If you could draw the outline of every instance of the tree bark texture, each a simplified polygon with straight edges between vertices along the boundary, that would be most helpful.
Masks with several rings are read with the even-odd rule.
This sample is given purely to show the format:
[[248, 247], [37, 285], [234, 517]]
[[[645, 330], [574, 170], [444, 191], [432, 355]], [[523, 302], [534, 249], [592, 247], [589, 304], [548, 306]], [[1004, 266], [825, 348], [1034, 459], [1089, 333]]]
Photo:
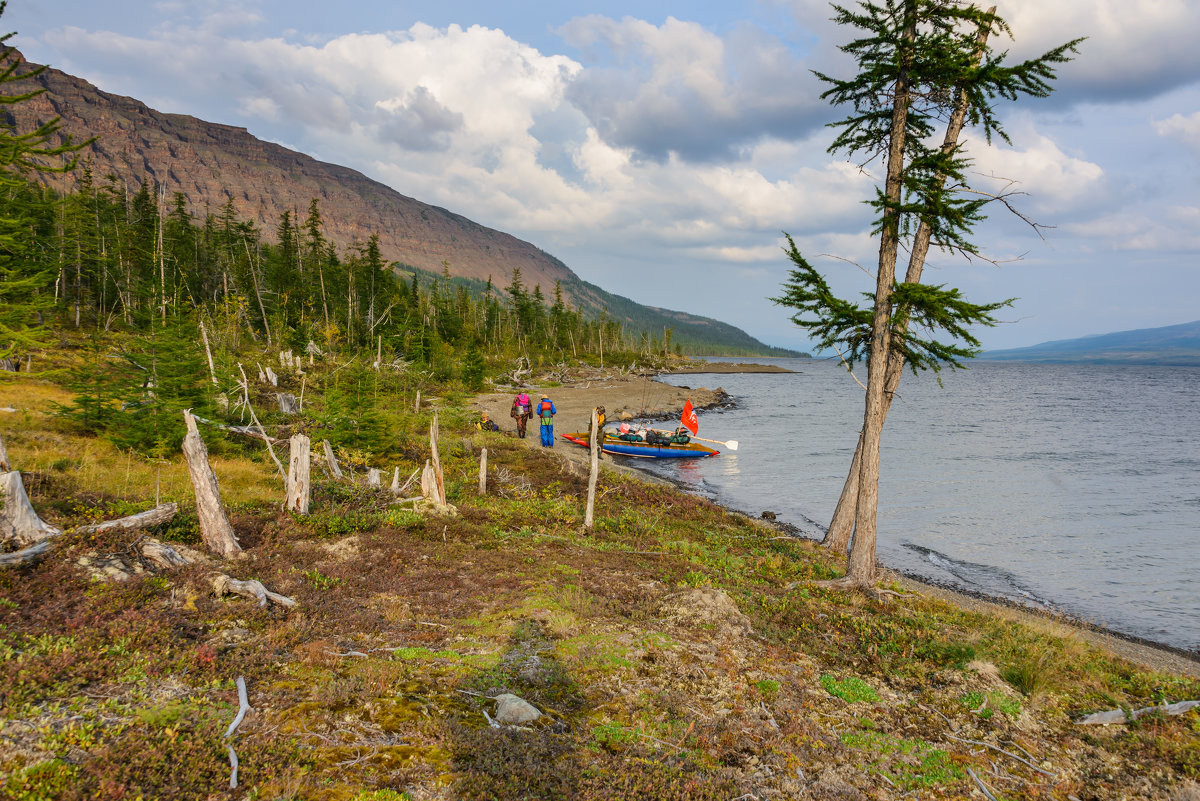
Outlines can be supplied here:
[[196, 498], [196, 503], [202, 539], [209, 550], [225, 559], [242, 551], [221, 503], [218, 481], [209, 463], [207, 450], [197, 428], [195, 420], [188, 409], [183, 411], [188, 431], [184, 439], [182, 448], [186, 459]]
[[287, 492], [285, 504], [286, 510], [306, 516], [309, 512], [311, 481], [311, 446], [309, 438], [302, 434], [295, 434], [289, 441], [290, 452], [287, 479]]

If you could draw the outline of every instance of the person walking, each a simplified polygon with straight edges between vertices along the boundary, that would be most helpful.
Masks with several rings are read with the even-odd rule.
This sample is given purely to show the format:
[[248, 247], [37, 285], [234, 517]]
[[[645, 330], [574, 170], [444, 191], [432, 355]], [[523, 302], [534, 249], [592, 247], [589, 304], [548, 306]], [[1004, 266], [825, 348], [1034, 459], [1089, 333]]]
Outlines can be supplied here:
[[526, 438], [527, 423], [532, 414], [532, 406], [530, 396], [526, 393], [522, 391], [515, 396], [513, 402], [510, 415], [516, 422], [517, 435], [521, 438]]
[[538, 415], [540, 419], [541, 443], [542, 447], [553, 447], [554, 443], [553, 418], [556, 413], [556, 409], [548, 395], [542, 395], [542, 399], [538, 405]]

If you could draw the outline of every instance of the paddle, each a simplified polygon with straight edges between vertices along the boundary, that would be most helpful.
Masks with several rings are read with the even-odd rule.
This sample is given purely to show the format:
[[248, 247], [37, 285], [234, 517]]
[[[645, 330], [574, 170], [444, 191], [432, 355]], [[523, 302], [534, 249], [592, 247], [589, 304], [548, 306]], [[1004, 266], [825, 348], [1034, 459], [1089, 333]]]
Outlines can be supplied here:
[[691, 439], [722, 445], [732, 451], [737, 451], [739, 444], [737, 440], [721, 441], [703, 438], [696, 436], [692, 436]]
[[[691, 439], [721, 445], [732, 451], [737, 451], [739, 446], [738, 440], [721, 441], [698, 437], [699, 436], [691, 436]], [[651, 429], [663, 434], [672, 434], [675, 432], [657, 429]]]

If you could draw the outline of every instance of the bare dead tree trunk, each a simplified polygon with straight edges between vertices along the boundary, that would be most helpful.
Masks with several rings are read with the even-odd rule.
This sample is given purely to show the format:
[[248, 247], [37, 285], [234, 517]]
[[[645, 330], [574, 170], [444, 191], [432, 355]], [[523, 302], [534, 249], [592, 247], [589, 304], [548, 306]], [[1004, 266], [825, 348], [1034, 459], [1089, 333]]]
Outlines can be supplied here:
[[207, 451], [190, 410], [183, 411], [188, 431], [182, 446], [195, 492], [197, 510], [202, 538], [210, 551], [224, 558], [231, 557], [242, 551], [221, 503], [218, 481], [209, 464]]
[[276, 393], [276, 397], [279, 405], [280, 412], [289, 415], [296, 415], [299, 411], [299, 404], [296, 397], [293, 393], [285, 392], [283, 393]]
[[[280, 461], [275, 454], [271, 439], [267, 435], [261, 423], [258, 419], [251, 404], [249, 396], [249, 382], [240, 362], [238, 368], [242, 378], [240, 385], [243, 392], [243, 400], [246, 408], [251, 418], [251, 422], [255, 425], [267, 447], [270, 457], [275, 464], [281, 476], [286, 480], [286, 473]], [[263, 371], [260, 366], [260, 377]]]
[[310, 462], [311, 447], [309, 438], [302, 434], [295, 434], [289, 441], [290, 451], [285, 509], [306, 516], [309, 512], [310, 493], [311, 485]]
[[199, 324], [200, 331], [206, 354], [210, 373], [211, 380], [214, 386], [218, 386], [218, 381], [215, 372], [214, 362], [206, 329], [202, 319]]
[[323, 441], [323, 447], [326, 463], [334, 478], [339, 479], [343, 479], [344, 477], [330, 443], [327, 439]]
[[487, 448], [483, 447], [481, 451], [479, 471], [479, 476], [478, 495], [486, 495], [487, 489]]
[[587, 500], [584, 523], [585, 528], [592, 529], [594, 525], [594, 506], [599, 467], [600, 442], [598, 416], [594, 408], [591, 415], [589, 446], [590, 456], [590, 467]]
[[436, 483], [437, 499], [443, 506], [447, 504], [444, 483], [444, 478], [438, 449], [439, 425], [437, 412], [435, 411], [430, 430], [431, 459]]
[[367, 479], [368, 487], [377, 489], [381, 487], [381, 471], [377, 468], [369, 468], [368, 470]]

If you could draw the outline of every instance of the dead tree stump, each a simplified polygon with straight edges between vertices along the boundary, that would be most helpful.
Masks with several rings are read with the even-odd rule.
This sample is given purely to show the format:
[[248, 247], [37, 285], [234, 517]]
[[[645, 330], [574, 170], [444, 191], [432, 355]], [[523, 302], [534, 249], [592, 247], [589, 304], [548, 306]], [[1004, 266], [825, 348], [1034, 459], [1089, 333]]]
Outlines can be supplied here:
[[19, 470], [0, 473], [0, 542], [14, 542], [23, 548], [62, 533], [60, 529], [42, 520], [33, 508], [26, 493]]
[[591, 417], [589, 446], [590, 454], [590, 466], [587, 501], [585, 514], [584, 525], [587, 529], [592, 529], [594, 524], [594, 507], [596, 488], [599, 469], [600, 439], [597, 412], [593, 409]]
[[305, 516], [309, 513], [310, 491], [311, 486], [310, 465], [311, 446], [309, 438], [302, 434], [296, 434], [289, 440], [290, 452], [285, 509]]
[[209, 463], [207, 450], [200, 435], [194, 418], [188, 409], [183, 411], [188, 431], [182, 446], [195, 492], [197, 510], [202, 538], [209, 550], [226, 559], [242, 551], [221, 503], [218, 481]]

